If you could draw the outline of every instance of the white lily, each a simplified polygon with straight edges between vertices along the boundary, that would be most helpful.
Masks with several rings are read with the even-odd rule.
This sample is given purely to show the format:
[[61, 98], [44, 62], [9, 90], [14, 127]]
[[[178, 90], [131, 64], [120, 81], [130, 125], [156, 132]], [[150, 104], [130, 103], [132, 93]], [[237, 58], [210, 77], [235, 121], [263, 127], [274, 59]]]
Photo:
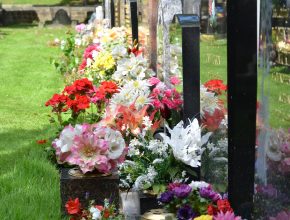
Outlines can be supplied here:
[[201, 149], [202, 145], [206, 143], [211, 133], [207, 133], [207, 134], [201, 137], [201, 129], [197, 120], [198, 119], [194, 119], [193, 122], [190, 121], [189, 125], [184, 128], [183, 120], [179, 123], [171, 130], [167, 125], [170, 135], [170, 137], [164, 134], [162, 134], [165, 143], [171, 146], [175, 158], [192, 167], [196, 167], [200, 166], [201, 153]]

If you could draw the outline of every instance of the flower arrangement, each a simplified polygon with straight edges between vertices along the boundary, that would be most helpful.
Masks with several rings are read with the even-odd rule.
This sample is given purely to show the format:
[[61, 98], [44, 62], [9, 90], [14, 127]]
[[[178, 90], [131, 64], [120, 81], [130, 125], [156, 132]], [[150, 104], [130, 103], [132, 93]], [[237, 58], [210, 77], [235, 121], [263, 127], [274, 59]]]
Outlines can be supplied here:
[[185, 165], [192, 167], [199, 167], [201, 155], [200, 149], [202, 145], [206, 143], [210, 134], [207, 134], [201, 137], [201, 130], [196, 119], [185, 128], [183, 126], [183, 122], [181, 122], [171, 129], [167, 126], [168, 131], [170, 135], [162, 134], [163, 140], [155, 140], [150, 136], [146, 136], [139, 135], [130, 141], [127, 160], [120, 166], [121, 180], [121, 187], [126, 188], [133, 188], [137, 190], [144, 190], [151, 189], [157, 194], [163, 191], [166, 187], [167, 183], [176, 180], [180, 180], [186, 178], [186, 171], [190, 172], [194, 172]]
[[218, 193], [213, 190], [211, 185], [205, 182], [194, 182], [189, 184], [179, 183], [178, 182], [172, 183], [167, 186], [167, 190], [160, 195], [158, 199], [166, 210], [176, 214], [178, 220], [188, 220], [192, 219], [196, 220], [203, 219], [210, 219], [219, 220], [223, 219], [236, 220], [241, 220], [241, 217], [235, 216], [228, 200]]
[[108, 219], [108, 220], [112, 219], [116, 220], [118, 219], [122, 220], [122, 216], [117, 214], [117, 210], [114, 204], [110, 203], [111, 202], [107, 199], [104, 200], [104, 205], [96, 205], [95, 206], [94, 201], [91, 201], [88, 209], [85, 209], [82, 205], [79, 200], [79, 198], [75, 198], [77, 199], [70, 199], [65, 205], [67, 213], [70, 218], [70, 220], [101, 220]]
[[83, 173], [91, 172], [95, 170], [101, 173], [108, 173], [115, 169], [118, 163], [124, 160], [126, 145], [124, 140], [120, 132], [107, 127], [102, 127], [97, 124], [84, 124], [80, 125], [76, 125], [74, 128], [70, 125], [65, 127], [61, 133], [59, 138], [54, 140], [53, 145], [55, 149], [57, 158], [59, 163], [67, 163], [70, 165], [75, 165], [79, 167]]

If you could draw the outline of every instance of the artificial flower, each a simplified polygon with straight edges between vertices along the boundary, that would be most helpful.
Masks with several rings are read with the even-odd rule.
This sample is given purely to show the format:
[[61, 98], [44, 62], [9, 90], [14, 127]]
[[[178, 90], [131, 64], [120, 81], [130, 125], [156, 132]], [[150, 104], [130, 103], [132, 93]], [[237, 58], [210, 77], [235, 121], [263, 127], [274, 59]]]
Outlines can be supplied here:
[[201, 197], [208, 199], [209, 199], [214, 202], [216, 202], [216, 201], [221, 199], [222, 198], [220, 194], [216, 193], [211, 187], [212, 186], [210, 186], [206, 187], [200, 188], [199, 192]]
[[76, 200], [70, 199], [65, 205], [66, 209], [68, 213], [68, 214], [72, 215], [79, 214], [81, 211], [81, 206], [78, 198], [74, 199]]
[[223, 85], [223, 80], [217, 79], [214, 79], [207, 81], [204, 85], [209, 91], [214, 92], [218, 94], [221, 94], [222, 92], [227, 90], [227, 87], [224, 83]]
[[216, 216], [215, 215], [213, 219], [216, 220], [242, 220], [240, 216], [234, 216], [236, 215], [232, 212], [228, 211], [227, 212], [223, 213], [225, 212], [219, 212]]
[[185, 184], [182, 184], [178, 186], [173, 189], [172, 191], [176, 197], [180, 198], [184, 198], [188, 196], [191, 193], [192, 189], [189, 185]]
[[220, 213], [221, 212], [225, 213], [228, 212], [233, 212], [233, 209], [232, 209], [230, 204], [228, 200], [226, 199], [221, 199], [217, 201], [217, 207]]
[[193, 210], [189, 205], [186, 205], [182, 206], [182, 207], [178, 209], [177, 216], [178, 220], [192, 220], [196, 215]]
[[171, 191], [167, 191], [163, 193], [162, 193], [158, 199], [159, 201], [165, 204], [169, 203], [173, 200], [174, 196], [174, 193]]
[[193, 219], [196, 220], [212, 220], [213, 218], [213, 216], [209, 215], [202, 215]]
[[192, 120], [194, 121], [189, 121], [189, 123], [184, 129], [183, 121], [179, 122], [172, 130], [167, 125], [168, 132], [170, 133], [170, 137], [164, 134], [162, 134], [165, 143], [171, 146], [175, 158], [192, 167], [196, 167], [200, 166], [201, 152], [201, 146], [207, 142], [210, 135], [209, 133], [201, 137], [201, 129], [197, 120], [197, 119]]

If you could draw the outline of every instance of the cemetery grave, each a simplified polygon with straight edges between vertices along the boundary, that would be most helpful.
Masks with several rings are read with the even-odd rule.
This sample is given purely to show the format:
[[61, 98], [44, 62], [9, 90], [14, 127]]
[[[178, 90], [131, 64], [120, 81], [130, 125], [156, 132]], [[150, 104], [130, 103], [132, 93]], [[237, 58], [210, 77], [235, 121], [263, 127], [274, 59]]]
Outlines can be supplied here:
[[[94, 10], [94, 14], [88, 23], [79, 23], [74, 28], [38, 27], [30, 25], [0, 28], [1, 61], [2, 103], [1, 113], [0, 166], [0, 215], [8, 219], [72, 219], [76, 220], [111, 219], [186, 219], [191, 220], [290, 219], [289, 163], [290, 155], [289, 68], [286, 61], [273, 56], [272, 25], [278, 22], [271, 15], [272, 1], [206, 1], [206, 7], [198, 1], [155, 0], [106, 0]], [[201, 11], [197, 10], [195, 4], [200, 4]], [[282, 7], [288, 8], [287, 1]], [[284, 43], [288, 47], [287, 36]]]

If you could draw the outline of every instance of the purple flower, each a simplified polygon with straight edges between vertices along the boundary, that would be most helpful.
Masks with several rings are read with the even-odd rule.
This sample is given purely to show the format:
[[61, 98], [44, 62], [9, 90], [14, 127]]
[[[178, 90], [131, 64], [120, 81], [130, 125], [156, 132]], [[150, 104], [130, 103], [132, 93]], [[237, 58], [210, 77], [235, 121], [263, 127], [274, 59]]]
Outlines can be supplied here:
[[192, 189], [189, 185], [185, 184], [181, 184], [180, 186], [174, 188], [173, 191], [174, 195], [179, 198], [184, 198], [186, 197], [191, 193]]
[[177, 216], [178, 220], [190, 220], [194, 218], [195, 216], [196, 218], [196, 215], [193, 210], [189, 205], [184, 205], [183, 207], [179, 208], [178, 213], [177, 211]]
[[212, 190], [213, 189], [210, 186], [206, 187], [200, 188], [200, 191], [199, 192], [201, 197], [212, 200], [213, 202], [217, 202], [216, 201], [221, 199], [222, 198], [221, 195]]
[[167, 191], [161, 194], [159, 199], [158, 200], [163, 203], [170, 203], [174, 197], [174, 196], [173, 192], [169, 191]]

